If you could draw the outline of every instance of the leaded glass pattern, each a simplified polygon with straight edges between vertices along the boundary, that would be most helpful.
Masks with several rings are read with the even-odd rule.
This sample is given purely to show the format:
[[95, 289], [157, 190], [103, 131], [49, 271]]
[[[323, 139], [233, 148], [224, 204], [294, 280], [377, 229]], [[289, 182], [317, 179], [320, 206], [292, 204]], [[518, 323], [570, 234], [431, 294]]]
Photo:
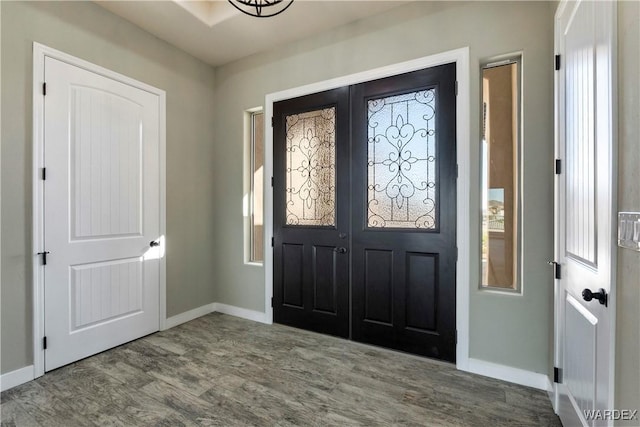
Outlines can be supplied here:
[[437, 225], [436, 206], [437, 201], [436, 152], [436, 112], [435, 108], [436, 88], [431, 89], [368, 100], [368, 172], [367, 225], [371, 228], [435, 229]]
[[336, 111], [335, 107], [286, 116], [286, 225], [317, 226], [335, 226], [336, 186]]

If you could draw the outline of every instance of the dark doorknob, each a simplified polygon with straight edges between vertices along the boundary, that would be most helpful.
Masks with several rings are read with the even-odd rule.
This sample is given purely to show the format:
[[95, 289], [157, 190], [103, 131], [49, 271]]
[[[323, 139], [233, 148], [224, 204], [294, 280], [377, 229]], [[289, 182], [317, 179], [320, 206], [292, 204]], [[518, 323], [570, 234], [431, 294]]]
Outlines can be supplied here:
[[607, 306], [608, 304], [608, 297], [606, 291], [601, 287], [598, 292], [593, 292], [587, 288], [582, 291], [582, 296], [584, 300], [588, 302], [594, 299], [598, 300], [601, 304]]
[[159, 242], [154, 240], [155, 241], [151, 241], [149, 245], [151, 246], [149, 247], [155, 247], [160, 246], [160, 243]]
[[347, 253], [347, 249], [344, 247], [339, 247], [335, 249], [334, 250], [334, 251], [340, 254], [344, 254]]

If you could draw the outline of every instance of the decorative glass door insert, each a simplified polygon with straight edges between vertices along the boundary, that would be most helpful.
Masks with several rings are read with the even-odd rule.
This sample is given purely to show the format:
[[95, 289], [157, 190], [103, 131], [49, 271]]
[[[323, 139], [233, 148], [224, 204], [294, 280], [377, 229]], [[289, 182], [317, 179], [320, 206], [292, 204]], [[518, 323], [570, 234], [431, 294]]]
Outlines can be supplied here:
[[437, 228], [436, 143], [436, 88], [423, 90], [381, 98], [368, 100], [367, 105], [368, 142], [367, 177], [367, 226], [371, 228], [393, 228], [426, 229], [433, 230]]
[[286, 221], [286, 225], [317, 226], [335, 226], [336, 184], [336, 111], [334, 107], [286, 116]]

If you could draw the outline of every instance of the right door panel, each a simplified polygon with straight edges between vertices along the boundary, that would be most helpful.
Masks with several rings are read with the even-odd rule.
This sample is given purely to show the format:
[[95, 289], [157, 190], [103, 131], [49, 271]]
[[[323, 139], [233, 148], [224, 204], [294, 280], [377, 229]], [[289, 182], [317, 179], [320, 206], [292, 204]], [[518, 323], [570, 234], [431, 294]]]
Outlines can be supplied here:
[[455, 362], [456, 168], [455, 101], [455, 63], [401, 75], [356, 85], [351, 90], [352, 132], [352, 336], [355, 340]]

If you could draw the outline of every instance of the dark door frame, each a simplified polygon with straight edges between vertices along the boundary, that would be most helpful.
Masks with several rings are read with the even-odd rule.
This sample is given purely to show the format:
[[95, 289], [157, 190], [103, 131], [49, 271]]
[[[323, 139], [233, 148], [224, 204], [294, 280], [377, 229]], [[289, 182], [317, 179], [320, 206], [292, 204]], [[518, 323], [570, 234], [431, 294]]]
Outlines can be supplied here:
[[[266, 95], [264, 107], [265, 121], [265, 160], [264, 164], [265, 182], [270, 182], [273, 172], [273, 133], [271, 129], [274, 102], [292, 98], [418, 70], [448, 63], [456, 63], [457, 97], [456, 110], [457, 162], [459, 173], [457, 184], [457, 237], [458, 259], [456, 267], [456, 327], [457, 331], [456, 364], [458, 369], [468, 371], [470, 367], [469, 352], [469, 309], [470, 287], [470, 259], [471, 247], [469, 243], [471, 216], [469, 196], [471, 183], [470, 168], [470, 81], [469, 47], [457, 49], [404, 62], [277, 92]], [[265, 306], [264, 323], [273, 324], [273, 310], [271, 304], [273, 293], [273, 253], [271, 249], [271, 240], [273, 236], [273, 192], [271, 186], [265, 185], [264, 191], [265, 293]]]

